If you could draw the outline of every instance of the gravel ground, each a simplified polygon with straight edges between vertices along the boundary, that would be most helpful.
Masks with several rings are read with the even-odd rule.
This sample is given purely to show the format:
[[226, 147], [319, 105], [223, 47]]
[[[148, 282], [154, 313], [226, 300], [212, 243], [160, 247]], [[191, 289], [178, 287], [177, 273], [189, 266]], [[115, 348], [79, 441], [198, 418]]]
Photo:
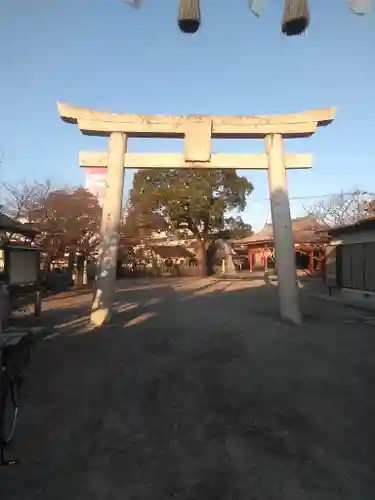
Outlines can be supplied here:
[[276, 288], [260, 280], [246, 281], [203, 279], [120, 281], [116, 295], [114, 324], [92, 332], [85, 328], [91, 297], [87, 293], [50, 299], [44, 307], [45, 339], [36, 347], [23, 400], [21, 419], [15, 441], [8, 453], [22, 459], [19, 466], [0, 469], [0, 496], [2, 500], [58, 499], [97, 500], [183, 500], [299, 500], [336, 499], [371, 500], [375, 499], [374, 442], [375, 329], [369, 314], [309, 297], [301, 288], [305, 323], [300, 328], [283, 324], [278, 320]]

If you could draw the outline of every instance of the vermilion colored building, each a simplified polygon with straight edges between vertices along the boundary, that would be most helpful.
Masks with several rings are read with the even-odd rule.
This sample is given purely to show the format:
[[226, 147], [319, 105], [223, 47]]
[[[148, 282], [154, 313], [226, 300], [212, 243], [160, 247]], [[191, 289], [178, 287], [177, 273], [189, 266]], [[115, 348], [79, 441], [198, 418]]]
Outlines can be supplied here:
[[[320, 271], [324, 262], [325, 248], [330, 239], [325, 227], [312, 217], [307, 216], [292, 220], [293, 237], [294, 241], [297, 268], [305, 270], [311, 273], [315, 271]], [[275, 258], [273, 228], [271, 223], [266, 223], [263, 229], [249, 237], [233, 242], [234, 247], [238, 250], [246, 250], [249, 261], [250, 272], [255, 268], [267, 270], [269, 267], [273, 267]]]

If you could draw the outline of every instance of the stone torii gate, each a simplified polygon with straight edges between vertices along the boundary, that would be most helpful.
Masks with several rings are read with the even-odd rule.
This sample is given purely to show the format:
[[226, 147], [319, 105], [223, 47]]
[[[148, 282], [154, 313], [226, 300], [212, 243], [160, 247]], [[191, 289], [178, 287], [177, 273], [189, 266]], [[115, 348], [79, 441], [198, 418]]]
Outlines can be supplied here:
[[[99, 326], [110, 319], [113, 294], [115, 285], [118, 243], [124, 180], [124, 168], [191, 168], [268, 170], [268, 176], [272, 218], [274, 230], [280, 311], [282, 319], [298, 324], [302, 321], [299, 305], [290, 211], [286, 175], [286, 168], [309, 168], [313, 165], [311, 155], [284, 154], [283, 138], [299, 138], [311, 136], [321, 126], [331, 123], [334, 118], [334, 108], [285, 115], [265, 116], [211, 116], [189, 115], [180, 116], [119, 114], [99, 111], [58, 103], [59, 114], [65, 122], [77, 124], [83, 134], [109, 137], [109, 153], [80, 153], [80, 167], [107, 167], [107, 184], [100, 233], [99, 261], [96, 290], [91, 313], [92, 325]], [[184, 138], [184, 154], [127, 154], [127, 139], [132, 137], [155, 138]], [[211, 138], [226, 138], [245, 139], [264, 138], [266, 154], [211, 154]]]

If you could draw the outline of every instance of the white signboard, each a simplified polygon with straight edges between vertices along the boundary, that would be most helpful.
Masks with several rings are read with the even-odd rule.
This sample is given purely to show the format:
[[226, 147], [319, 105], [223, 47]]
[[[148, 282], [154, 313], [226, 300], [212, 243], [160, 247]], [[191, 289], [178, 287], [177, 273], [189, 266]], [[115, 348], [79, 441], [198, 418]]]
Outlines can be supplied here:
[[106, 186], [106, 177], [107, 169], [103, 168], [85, 168], [86, 179], [85, 188], [94, 196], [98, 199], [99, 204], [102, 206], [104, 201]]
[[10, 257], [9, 266], [9, 284], [18, 284], [35, 283], [38, 281], [39, 269], [39, 253], [37, 250], [22, 248], [23, 247], [17, 248], [10, 247], [9, 259]]

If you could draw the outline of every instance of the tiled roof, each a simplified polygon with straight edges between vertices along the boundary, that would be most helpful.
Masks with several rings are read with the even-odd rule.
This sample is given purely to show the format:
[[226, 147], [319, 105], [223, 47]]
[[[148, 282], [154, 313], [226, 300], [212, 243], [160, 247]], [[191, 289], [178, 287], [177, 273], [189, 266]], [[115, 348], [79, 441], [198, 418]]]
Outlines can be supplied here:
[[39, 231], [30, 225], [21, 223], [14, 219], [0, 212], [0, 230], [15, 233], [26, 236], [33, 236], [38, 235]]
[[153, 251], [162, 258], [191, 258], [195, 257], [193, 253], [187, 250], [185, 247], [181, 246], [166, 246], [156, 245], [158, 246], [153, 246]]
[[345, 233], [356, 231], [367, 230], [375, 228], [375, 214], [372, 213], [365, 216], [365, 217], [353, 224], [332, 228], [328, 231], [330, 235], [335, 235], [340, 232]]
[[[293, 219], [292, 222], [293, 236], [295, 243], [303, 243], [319, 241], [325, 238], [326, 227], [321, 224], [314, 218], [309, 216]], [[251, 236], [240, 240], [235, 241], [235, 244], [239, 244], [244, 245], [259, 242], [272, 242], [274, 237], [273, 234], [273, 227], [271, 223], [266, 223], [263, 229], [257, 233], [255, 233]]]

